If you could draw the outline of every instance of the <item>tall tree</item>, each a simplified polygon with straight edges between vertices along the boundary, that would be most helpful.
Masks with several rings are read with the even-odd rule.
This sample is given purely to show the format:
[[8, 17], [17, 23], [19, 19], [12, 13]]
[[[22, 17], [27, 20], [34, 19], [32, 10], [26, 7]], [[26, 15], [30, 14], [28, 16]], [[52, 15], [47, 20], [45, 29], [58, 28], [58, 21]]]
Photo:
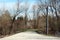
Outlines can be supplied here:
[[[44, 3], [42, 2], [42, 0], [38, 0], [38, 4], [39, 4], [40, 10], [42, 10], [41, 12], [43, 12], [44, 14], [46, 14], [46, 34], [48, 34], [48, 6], [50, 5], [48, 4], [47, 0], [44, 1]], [[46, 11], [46, 13], [44, 11]], [[43, 11], [43, 10], [45, 10]]]
[[56, 15], [56, 25], [55, 23], [56, 28], [56, 32], [58, 32], [58, 28], [59, 26], [58, 25], [59, 21], [58, 23], [59, 18], [58, 9], [60, 0], [50, 0], [50, 2], [52, 5], [51, 6], [53, 7], [52, 11], [54, 8], [55, 12], [54, 14]]
[[33, 11], [33, 18], [34, 22], [33, 25], [34, 29], [38, 28], [36, 26], [36, 8], [35, 10], [36, 6], [37, 5], [33, 5], [32, 9]]
[[29, 5], [27, 0], [26, 1], [24, 5], [24, 9], [25, 15], [25, 27], [27, 27], [28, 15], [27, 16], [28, 13]]
[[11, 26], [11, 32], [9, 33], [12, 33], [15, 29], [15, 27], [13, 25], [16, 18], [22, 11], [24, 9], [20, 8], [20, 2], [21, 4], [20, 0], [17, 0], [17, 9], [15, 13], [17, 13], [13, 16]]

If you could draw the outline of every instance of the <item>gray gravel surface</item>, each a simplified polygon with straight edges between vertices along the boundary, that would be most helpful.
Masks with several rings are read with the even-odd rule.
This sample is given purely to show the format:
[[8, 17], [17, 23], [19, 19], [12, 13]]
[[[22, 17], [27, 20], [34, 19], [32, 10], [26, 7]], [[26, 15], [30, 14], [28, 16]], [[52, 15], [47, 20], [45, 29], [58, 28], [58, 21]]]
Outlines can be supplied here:
[[25, 31], [27, 32], [18, 33], [14, 35], [8, 37], [0, 38], [0, 40], [60, 40], [60, 38], [58, 37], [47, 36], [45, 35], [35, 33], [37, 32]]

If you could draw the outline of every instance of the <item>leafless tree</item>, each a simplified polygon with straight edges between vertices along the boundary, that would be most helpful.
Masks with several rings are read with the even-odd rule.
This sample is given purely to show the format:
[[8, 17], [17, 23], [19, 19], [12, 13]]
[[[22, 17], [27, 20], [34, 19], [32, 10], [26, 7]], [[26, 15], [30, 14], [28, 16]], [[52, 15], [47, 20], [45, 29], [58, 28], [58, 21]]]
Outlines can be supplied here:
[[24, 5], [24, 9], [25, 15], [25, 27], [27, 27], [28, 15], [27, 16], [29, 7], [27, 0]]
[[32, 9], [33, 11], [33, 21], [34, 19], [33, 26], [35, 30], [37, 28], [36, 23], [36, 8], [35, 10], [36, 6], [37, 5], [33, 5]]
[[13, 25], [16, 18], [22, 11], [23, 9], [20, 8], [20, 0], [17, 0], [17, 9], [12, 19], [11, 28], [10, 34], [11, 33], [12, 33], [14, 29], [15, 29]]
[[[48, 5], [46, 1], [47, 0], [43, 1], [45, 2], [45, 4], [41, 1], [43, 0], [38, 0], [39, 4], [39, 7], [42, 9], [39, 10], [45, 9], [46, 10], [46, 14], [43, 10], [44, 15], [45, 13], [46, 15], [46, 34], [48, 34]], [[41, 7], [42, 7], [43, 8], [41, 8]]]
[[54, 14], [56, 15], [56, 25], [55, 23], [56, 27], [56, 33], [58, 31], [58, 27], [59, 21], [58, 23], [59, 18], [59, 14], [58, 13], [59, 9], [57, 8], [59, 8], [59, 4], [60, 0], [50, 0], [50, 4], [52, 5], [50, 5], [52, 8], [52, 13], [54, 8], [55, 12]]

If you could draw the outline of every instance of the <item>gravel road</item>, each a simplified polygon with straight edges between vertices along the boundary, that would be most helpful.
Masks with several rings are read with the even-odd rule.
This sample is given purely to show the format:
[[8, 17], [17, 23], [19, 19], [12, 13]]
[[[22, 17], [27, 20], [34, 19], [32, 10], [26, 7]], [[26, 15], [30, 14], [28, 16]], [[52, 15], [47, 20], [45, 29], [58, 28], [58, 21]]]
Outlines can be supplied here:
[[26, 31], [28, 32], [24, 32], [13, 35], [8, 37], [0, 38], [0, 40], [60, 40], [60, 38], [58, 37], [47, 36], [45, 35], [34, 33], [36, 32]]

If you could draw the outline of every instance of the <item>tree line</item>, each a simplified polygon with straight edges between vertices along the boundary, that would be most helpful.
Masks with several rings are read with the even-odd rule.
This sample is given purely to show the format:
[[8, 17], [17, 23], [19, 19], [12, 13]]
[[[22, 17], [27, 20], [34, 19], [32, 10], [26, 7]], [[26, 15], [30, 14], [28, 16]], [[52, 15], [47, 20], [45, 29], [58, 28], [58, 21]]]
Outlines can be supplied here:
[[[17, 0], [17, 6], [16, 4], [17, 7], [15, 12], [14, 10], [14, 15], [13, 16], [9, 15], [12, 14], [8, 11], [10, 10], [4, 10], [1, 14], [3, 15], [0, 15], [0, 35], [5, 35], [14, 33], [22, 31], [28, 29], [38, 29], [38, 32], [42, 31], [43, 33], [50, 34], [55, 34], [59, 32], [60, 32], [60, 0], [42, 0], [44, 1], [40, 0], [37, 0], [35, 5], [34, 3], [33, 6], [32, 6], [30, 11], [32, 11], [32, 15], [33, 15], [31, 20], [30, 18], [32, 17], [28, 17], [29, 15], [28, 16], [29, 12], [28, 14], [29, 9], [29, 5], [27, 1], [26, 1], [24, 5], [22, 6], [19, 4], [21, 3], [20, 0]], [[24, 16], [16, 17], [21, 13], [24, 12], [25, 16], [23, 17]], [[20, 9], [20, 7], [21, 7], [21, 8]], [[16, 18], [17, 17], [17, 20]], [[29, 21], [29, 19], [30, 19], [30, 20]]]

